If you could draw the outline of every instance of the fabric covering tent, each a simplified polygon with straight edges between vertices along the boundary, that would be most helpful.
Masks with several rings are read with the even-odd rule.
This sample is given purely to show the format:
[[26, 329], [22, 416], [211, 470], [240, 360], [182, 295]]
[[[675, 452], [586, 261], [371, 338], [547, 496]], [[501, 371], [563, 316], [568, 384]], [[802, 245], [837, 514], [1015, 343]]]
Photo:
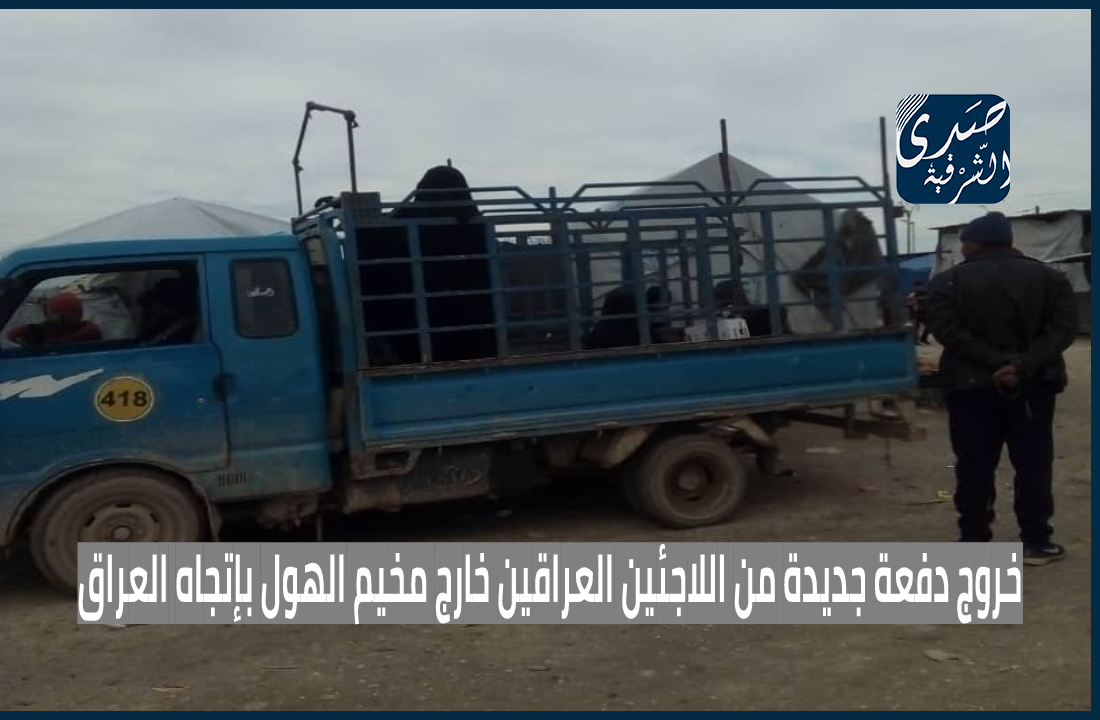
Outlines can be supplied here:
[[921, 253], [900, 257], [900, 291], [907, 296], [919, 283], [925, 283], [930, 279], [935, 263], [935, 253]]
[[[1010, 217], [1013, 233], [1014, 246], [1022, 252], [1041, 261], [1049, 262], [1066, 274], [1078, 299], [1079, 324], [1083, 333], [1090, 334], [1091, 280], [1091, 260], [1084, 262], [1055, 262], [1060, 259], [1091, 252], [1091, 210], [1066, 210], [1045, 213]], [[962, 261], [960, 235], [963, 225], [940, 227], [933, 274], [938, 274]]]
[[[1014, 245], [1020, 251], [1039, 260], [1048, 261], [1089, 252], [1091, 231], [1091, 210], [1070, 210], [1009, 218], [1012, 226]], [[940, 227], [933, 274], [938, 274], [962, 261], [959, 236], [964, 225]], [[1058, 268], [1066, 273], [1076, 293], [1091, 292], [1091, 284], [1082, 263], [1059, 263]]]
[[111, 240], [201, 238], [259, 236], [289, 232], [289, 222], [217, 204], [181, 198], [174, 198], [132, 208], [61, 232], [37, 241], [34, 245]]
[[[290, 232], [289, 222], [212, 203], [176, 198], [126, 210], [41, 239], [32, 245], [61, 245], [70, 243], [121, 240], [238, 237], [260, 236]], [[130, 337], [134, 331], [131, 309], [136, 298], [167, 273], [161, 271], [106, 273], [61, 278], [38, 285], [10, 321], [8, 327], [43, 321], [41, 300], [44, 296], [63, 290], [77, 294], [85, 305], [85, 317], [97, 323], [108, 340]], [[0, 347], [11, 347], [11, 342], [0, 335]]]
[[[778, 270], [782, 273], [793, 273], [800, 270], [824, 245], [823, 211], [803, 209], [773, 212], [773, 237], [778, 240], [809, 239], [804, 242], [775, 243]], [[845, 329], [868, 329], [882, 326], [880, 285], [872, 278], [846, 295], [843, 318]], [[761, 219], [759, 213], [736, 214], [735, 220], [741, 232], [741, 243], [752, 243], [742, 246], [742, 274], [762, 273], [764, 268]], [[662, 179], [661, 182], [695, 182], [712, 192], [720, 193], [724, 187], [719, 152], [681, 171]], [[758, 189], [791, 191], [792, 194], [749, 196], [742, 203], [743, 207], [787, 205], [824, 205], [818, 199], [797, 192], [791, 185], [774, 181], [761, 185]], [[789, 329], [796, 333], [826, 332], [833, 329], [827, 317], [818, 307], [805, 305], [788, 308]], [[731, 189], [736, 192], [748, 190], [757, 180], [773, 180], [771, 175], [729, 154]], [[646, 201], [647, 196], [696, 190], [689, 188], [652, 187], [634, 193], [637, 199], [615, 204], [607, 209], [682, 205], [683, 201], [671, 200]], [[791, 274], [782, 274], [779, 279], [780, 300], [784, 303], [805, 303], [811, 299], [797, 287]], [[592, 278], [596, 283], [621, 281], [621, 268], [618, 261], [593, 262]], [[762, 305], [767, 303], [765, 277], [744, 277], [743, 284], [750, 303]], [[711, 258], [712, 274], [717, 278], [730, 272], [730, 258], [716, 254]], [[674, 264], [668, 274], [674, 304], [681, 301], [678, 279], [680, 270]], [[644, 261], [647, 277], [658, 278], [658, 261], [647, 256]], [[610, 242], [621, 240], [622, 236], [610, 234], [586, 238], [591, 242]], [[836, 212], [833, 227], [841, 229], [841, 214]], [[882, 223], [881, 214], [870, 218], [872, 223]], [[696, 270], [692, 260], [688, 273], [694, 277]], [[605, 294], [612, 288], [604, 287], [598, 295]]]

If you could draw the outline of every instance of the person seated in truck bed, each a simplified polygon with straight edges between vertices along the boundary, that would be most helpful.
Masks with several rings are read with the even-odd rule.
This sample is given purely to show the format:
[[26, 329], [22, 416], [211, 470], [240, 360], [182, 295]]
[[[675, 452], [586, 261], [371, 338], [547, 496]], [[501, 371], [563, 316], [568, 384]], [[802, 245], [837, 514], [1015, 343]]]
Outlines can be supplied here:
[[[604, 299], [599, 320], [594, 324], [585, 340], [585, 348], [592, 350], [636, 346], [641, 344], [634, 290], [628, 285], [623, 285], [610, 292]], [[666, 288], [651, 286], [645, 291], [650, 324], [650, 339], [653, 344], [677, 342], [684, 340], [683, 331], [673, 327], [668, 314], [671, 304], [671, 295]]]
[[[497, 355], [496, 331], [491, 327], [455, 331], [441, 329], [474, 325], [491, 326], [496, 322], [493, 301], [487, 242], [490, 236], [463, 174], [449, 165], [429, 169], [418, 184], [411, 203], [390, 213], [390, 218], [405, 220], [452, 220], [444, 224], [425, 223], [417, 226], [425, 293], [449, 293], [427, 299], [428, 324], [431, 330], [431, 360], [437, 362], [491, 358]], [[410, 330], [410, 335], [388, 336], [384, 344], [393, 351], [389, 360], [378, 364], [404, 364], [420, 362], [416, 336], [415, 300], [370, 301], [370, 295], [412, 294], [412, 277], [407, 265], [389, 264], [363, 268], [361, 282], [368, 305], [367, 314], [368, 332]], [[410, 257], [404, 233], [395, 234], [391, 228], [368, 229], [360, 233], [362, 244], [360, 256], [365, 259]], [[482, 257], [443, 259], [432, 258], [457, 255]]]
[[[844, 299], [865, 288], [877, 286], [881, 300], [880, 307], [884, 314], [884, 325], [893, 325], [894, 319], [889, 315], [892, 286], [885, 259], [871, 219], [857, 209], [851, 208], [841, 212], [835, 235], [832, 239], [836, 265], [836, 289], [843, 309]], [[829, 289], [829, 259], [830, 251], [827, 238], [821, 246], [793, 276], [793, 283], [800, 292], [806, 295], [823, 314], [828, 316], [830, 310]]]
[[8, 339], [26, 348], [35, 349], [77, 343], [98, 341], [102, 339], [102, 332], [97, 324], [84, 319], [83, 303], [78, 296], [68, 292], [60, 292], [48, 298], [44, 305], [45, 321], [40, 323], [25, 324], [14, 328], [8, 332]]
[[779, 327], [773, 329], [769, 309], [766, 305], [755, 305], [751, 303], [740, 281], [725, 280], [714, 286], [713, 293], [714, 301], [718, 312], [728, 311], [744, 319], [748, 328], [750, 337], [763, 337], [788, 333], [785, 307], [780, 307]]

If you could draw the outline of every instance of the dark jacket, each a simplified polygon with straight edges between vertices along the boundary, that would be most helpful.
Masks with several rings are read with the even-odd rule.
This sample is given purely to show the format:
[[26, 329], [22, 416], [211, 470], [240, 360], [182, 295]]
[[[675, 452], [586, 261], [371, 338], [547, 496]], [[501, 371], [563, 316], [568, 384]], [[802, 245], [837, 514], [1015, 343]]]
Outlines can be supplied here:
[[1009, 247], [988, 249], [980, 255], [934, 277], [929, 285], [926, 309], [927, 324], [944, 349], [940, 362], [940, 372], [947, 391], [987, 389], [992, 387], [992, 373], [1005, 365], [1016, 362], [1025, 386], [1040, 384], [1051, 386], [1059, 393], [1068, 383], [1062, 354], [1073, 342], [1077, 334], [1076, 303], [1072, 288], [1064, 274]]

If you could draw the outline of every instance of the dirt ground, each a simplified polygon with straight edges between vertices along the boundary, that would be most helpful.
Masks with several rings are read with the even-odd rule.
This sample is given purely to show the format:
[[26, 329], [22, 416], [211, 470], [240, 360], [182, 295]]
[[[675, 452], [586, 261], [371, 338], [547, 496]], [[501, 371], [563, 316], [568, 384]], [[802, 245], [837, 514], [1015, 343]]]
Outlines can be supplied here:
[[[78, 627], [74, 601], [57, 595], [36, 574], [24, 551], [0, 561], [0, 709], [1082, 709], [1091, 709], [1091, 344], [1086, 339], [1070, 350], [1071, 384], [1057, 415], [1056, 538], [1067, 546], [1069, 558], [1060, 564], [1025, 569], [1023, 626], [359, 626]], [[723, 526], [679, 533], [661, 530], [633, 516], [613, 490], [597, 483], [569, 482], [542, 490], [520, 502], [482, 502], [359, 516], [328, 525], [332, 540], [473, 541], [953, 541], [955, 516], [951, 503], [935, 503], [937, 490], [953, 487], [944, 414], [932, 410], [918, 417], [930, 430], [926, 443], [890, 445], [890, 465], [884, 440], [846, 442], [826, 428], [793, 428], [783, 432], [784, 460], [795, 476], [756, 480], [738, 517]], [[1016, 539], [1010, 504], [1011, 471], [1002, 471], [997, 539]], [[933, 648], [959, 655], [959, 660], [935, 662], [923, 654]], [[806, 447], [839, 446], [839, 455], [806, 455]]]

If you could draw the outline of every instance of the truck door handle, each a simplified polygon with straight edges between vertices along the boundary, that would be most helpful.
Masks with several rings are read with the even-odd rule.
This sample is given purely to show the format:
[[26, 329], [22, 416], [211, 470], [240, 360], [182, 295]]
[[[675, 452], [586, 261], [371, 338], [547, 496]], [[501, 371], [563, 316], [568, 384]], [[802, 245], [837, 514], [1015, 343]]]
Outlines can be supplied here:
[[213, 390], [215, 398], [219, 401], [224, 402], [227, 400], [230, 390], [232, 377], [234, 376], [230, 373], [219, 373], [214, 377], [213, 384]]

